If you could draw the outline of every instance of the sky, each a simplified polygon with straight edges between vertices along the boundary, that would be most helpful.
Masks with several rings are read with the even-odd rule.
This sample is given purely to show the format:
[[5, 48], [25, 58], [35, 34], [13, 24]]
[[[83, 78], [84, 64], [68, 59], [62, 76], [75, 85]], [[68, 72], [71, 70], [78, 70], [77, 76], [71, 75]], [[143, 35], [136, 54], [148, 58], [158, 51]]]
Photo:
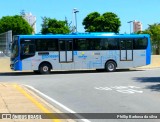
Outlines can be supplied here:
[[[119, 18], [121, 22], [120, 33], [130, 33], [130, 28], [130, 24], [126, 22], [136, 20], [141, 22], [142, 24], [142, 30], [143, 30], [147, 29], [149, 24], [160, 23], [160, 0], [1, 0], [0, 13], [0, 19], [4, 16], [9, 16], [20, 15], [20, 12], [23, 10], [27, 13], [31, 12], [37, 18], [36, 25], [36, 33], [38, 33], [41, 31], [42, 17], [47, 17], [54, 18], [58, 20], [65, 20], [65, 16], [66, 17], [69, 23], [74, 22], [74, 18], [73, 9], [76, 8], [79, 12], [75, 15], [77, 15], [77, 31], [80, 32], [85, 32], [84, 27], [82, 24], [83, 20], [86, 16], [92, 12], [97, 12], [101, 14], [105, 13], [106, 12], [112, 12], [116, 14]], [[133, 29], [132, 25], [131, 29]]]

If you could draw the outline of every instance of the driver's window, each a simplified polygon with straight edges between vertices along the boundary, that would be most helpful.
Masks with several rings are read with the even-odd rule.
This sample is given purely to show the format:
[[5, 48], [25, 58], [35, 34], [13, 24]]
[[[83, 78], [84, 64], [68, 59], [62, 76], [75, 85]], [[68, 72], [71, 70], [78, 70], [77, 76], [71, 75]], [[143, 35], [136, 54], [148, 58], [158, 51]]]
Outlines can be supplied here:
[[35, 47], [34, 40], [28, 39], [21, 39], [21, 56], [23, 57], [25, 57], [28, 56], [26, 57], [30, 56], [28, 57], [35, 55]]
[[29, 50], [29, 45], [24, 45], [23, 53], [24, 55], [28, 55], [30, 51], [29, 52], [30, 48]]

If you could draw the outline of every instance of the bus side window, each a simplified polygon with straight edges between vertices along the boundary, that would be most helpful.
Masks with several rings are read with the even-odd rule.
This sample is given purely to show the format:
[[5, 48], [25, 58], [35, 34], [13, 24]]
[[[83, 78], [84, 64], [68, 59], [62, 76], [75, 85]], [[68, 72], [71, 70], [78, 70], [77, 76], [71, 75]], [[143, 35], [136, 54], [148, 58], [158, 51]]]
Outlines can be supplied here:
[[105, 46], [104, 44], [103, 49], [107, 50], [108, 48], [108, 42], [105, 42]]
[[133, 44], [133, 48], [136, 49], [146, 49], [147, 47], [147, 38], [138, 38], [140, 39], [135, 39]]
[[58, 39], [51, 39], [47, 40], [49, 42], [47, 43], [48, 45], [47, 48], [48, 46], [48, 51], [58, 51]]
[[95, 45], [93, 40], [90, 40], [90, 42], [89, 46], [90, 50], [94, 50], [95, 49]]
[[60, 51], [65, 51], [65, 41], [61, 40], [59, 40], [59, 46], [60, 50], [59, 48]]
[[21, 47], [21, 55], [34, 55], [35, 53], [35, 45], [33, 44], [22, 44]]
[[29, 45], [24, 45], [24, 53], [25, 55], [29, 54]]
[[29, 55], [34, 55], [35, 53], [35, 45], [33, 44], [29, 44], [28, 47], [29, 51]]

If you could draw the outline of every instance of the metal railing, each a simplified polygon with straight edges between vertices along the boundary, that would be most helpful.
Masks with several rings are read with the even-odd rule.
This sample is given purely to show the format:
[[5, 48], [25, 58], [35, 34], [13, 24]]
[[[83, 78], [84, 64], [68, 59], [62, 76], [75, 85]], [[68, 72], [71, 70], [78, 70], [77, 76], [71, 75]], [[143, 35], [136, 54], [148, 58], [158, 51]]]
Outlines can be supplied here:
[[1, 33], [0, 36], [0, 57], [6, 57], [4, 56], [10, 57], [11, 52], [10, 47], [12, 40], [12, 30], [9, 31], [4, 33]]

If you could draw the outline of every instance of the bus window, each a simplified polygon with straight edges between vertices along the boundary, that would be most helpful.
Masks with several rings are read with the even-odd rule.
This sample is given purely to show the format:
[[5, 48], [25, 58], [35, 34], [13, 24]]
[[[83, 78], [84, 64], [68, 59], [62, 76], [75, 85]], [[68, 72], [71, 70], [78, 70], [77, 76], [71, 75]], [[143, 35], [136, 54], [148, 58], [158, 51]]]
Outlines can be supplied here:
[[76, 51], [81, 50], [88, 50], [89, 44], [87, 39], [77, 39], [76, 41], [75, 39], [74, 46], [74, 50], [78, 50]]
[[66, 47], [67, 51], [72, 51], [73, 49], [73, 43], [72, 42], [74, 41], [70, 40], [67, 40]]
[[36, 39], [35, 41], [36, 47], [36, 51], [58, 51], [58, 39]]
[[102, 39], [103, 41], [103, 48], [107, 50], [118, 50], [119, 48], [119, 42], [117, 38], [109, 38], [107, 39]]
[[120, 40], [120, 48], [121, 50], [125, 50], [126, 49], [125, 40]]
[[120, 49], [123, 50], [132, 50], [133, 48], [133, 39], [131, 38], [127, 39], [120, 39]]
[[23, 59], [31, 57], [35, 55], [35, 47], [34, 40], [30, 39], [25, 39], [21, 40], [21, 48], [19, 49], [21, 49], [20, 53], [21, 55], [21, 59]]
[[101, 39], [94, 39], [95, 41], [94, 40], [95, 46], [95, 50], [101, 50], [102, 48]]
[[48, 40], [47, 41], [47, 49], [48, 47], [47, 51], [58, 51], [58, 39], [50, 39]]
[[29, 53], [29, 45], [25, 44], [26, 45], [22, 45], [23, 53], [23, 55], [28, 55]]
[[128, 50], [132, 50], [133, 48], [133, 40], [131, 39], [127, 39], [126, 44], [126, 49]]
[[60, 51], [65, 51], [65, 41], [63, 40], [59, 40], [59, 47]]
[[136, 49], [146, 49], [148, 44], [147, 40], [148, 42], [147, 38], [138, 38], [140, 39], [135, 39], [133, 44], [133, 48]]
[[37, 41], [36, 39], [36, 50], [39, 51], [48, 51], [48, 46], [47, 48], [48, 43], [47, 45], [47, 40], [42, 39], [38, 39]]

